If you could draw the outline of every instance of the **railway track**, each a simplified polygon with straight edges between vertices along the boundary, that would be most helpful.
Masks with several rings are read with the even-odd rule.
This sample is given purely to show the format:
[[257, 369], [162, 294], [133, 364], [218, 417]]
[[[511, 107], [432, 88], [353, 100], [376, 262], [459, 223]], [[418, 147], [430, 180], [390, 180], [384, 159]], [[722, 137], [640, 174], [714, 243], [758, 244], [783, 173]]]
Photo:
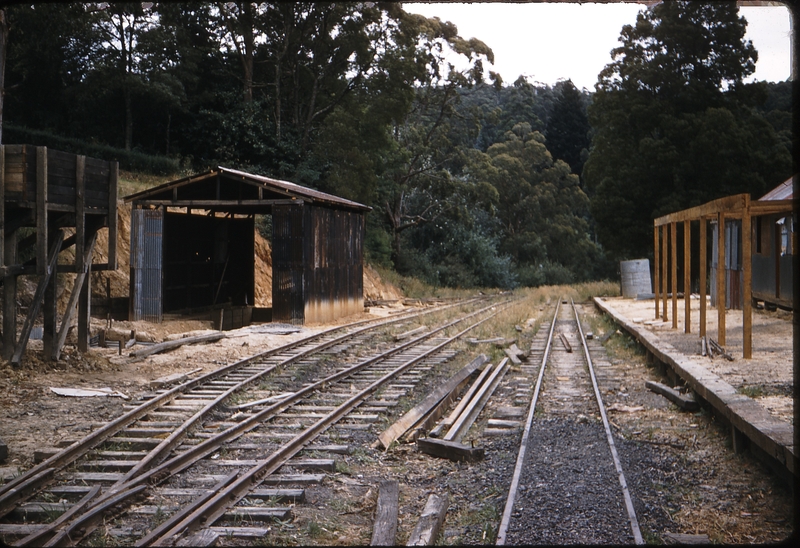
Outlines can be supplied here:
[[142, 546], [171, 544], [179, 540], [194, 546], [222, 534], [231, 537], [263, 534], [263, 528], [241, 527], [242, 521], [255, 522], [286, 518], [289, 503], [302, 503], [302, 488], [280, 488], [284, 484], [297, 486], [320, 477], [307, 471], [333, 471], [336, 462], [329, 458], [298, 458], [299, 453], [331, 454], [348, 449], [337, 441], [346, 437], [347, 431], [368, 426], [416, 384], [426, 370], [454, 355], [446, 347], [497, 312], [491, 305], [474, 310], [403, 343], [388, 345], [364, 360], [348, 351], [362, 348], [382, 330], [415, 320], [414, 315], [344, 326], [238, 362], [144, 400], [133, 409], [0, 488], [0, 531], [8, 543], [18, 546], [64, 546], [82, 543], [98, 525], [110, 523], [124, 544]]
[[[624, 544], [644, 544], [599, 389], [590, 351], [574, 304], [562, 307], [559, 301], [549, 328], [541, 328], [533, 342], [528, 363], [540, 361], [518, 455], [496, 541], [497, 545], [540, 544], [592, 544], [601, 543]], [[591, 420], [599, 414], [601, 422]]]

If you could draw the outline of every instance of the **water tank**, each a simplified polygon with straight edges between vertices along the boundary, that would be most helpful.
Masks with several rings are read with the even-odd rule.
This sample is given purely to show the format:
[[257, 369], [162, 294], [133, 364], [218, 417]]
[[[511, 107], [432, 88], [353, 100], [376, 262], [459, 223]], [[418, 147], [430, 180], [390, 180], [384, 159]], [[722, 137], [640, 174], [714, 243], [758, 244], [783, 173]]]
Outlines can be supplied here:
[[653, 292], [651, 281], [649, 259], [637, 259], [639, 260], [620, 261], [621, 289], [623, 297], [630, 298], [635, 298], [640, 294], [649, 294]]

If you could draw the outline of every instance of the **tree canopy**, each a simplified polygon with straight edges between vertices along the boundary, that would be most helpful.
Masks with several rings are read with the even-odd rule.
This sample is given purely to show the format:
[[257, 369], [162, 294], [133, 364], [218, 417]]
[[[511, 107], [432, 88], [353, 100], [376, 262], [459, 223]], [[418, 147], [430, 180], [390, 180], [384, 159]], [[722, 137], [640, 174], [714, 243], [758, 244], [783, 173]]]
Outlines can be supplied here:
[[614, 258], [644, 257], [652, 246], [652, 222], [653, 218], [730, 194], [748, 192], [757, 196], [791, 174], [791, 152], [779, 142], [773, 127], [754, 108], [767, 97], [761, 84], [744, 84], [745, 78], [754, 72], [757, 54], [750, 41], [744, 39], [746, 23], [734, 2], [703, 3], [677, 0], [659, 4], [638, 14], [636, 25], [623, 27], [620, 39], [622, 45], [611, 52], [613, 60], [600, 74], [588, 116], [594, 132], [591, 150], [583, 172], [591, 197], [591, 211], [597, 223], [599, 240]]

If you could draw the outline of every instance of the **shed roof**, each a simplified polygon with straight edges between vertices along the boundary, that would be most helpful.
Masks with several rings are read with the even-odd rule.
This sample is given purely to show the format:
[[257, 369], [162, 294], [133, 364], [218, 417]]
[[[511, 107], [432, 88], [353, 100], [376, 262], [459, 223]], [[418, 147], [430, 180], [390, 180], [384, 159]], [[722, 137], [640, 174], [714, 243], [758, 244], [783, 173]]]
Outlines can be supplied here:
[[781, 200], [792, 199], [793, 197], [793, 177], [791, 177], [779, 185], [760, 198], [761, 201]]
[[295, 200], [333, 207], [362, 211], [368, 211], [372, 208], [359, 203], [293, 183], [220, 166], [209, 171], [175, 180], [125, 197], [126, 202], [138, 201], [166, 205], [202, 208], [255, 211], [288, 200]]

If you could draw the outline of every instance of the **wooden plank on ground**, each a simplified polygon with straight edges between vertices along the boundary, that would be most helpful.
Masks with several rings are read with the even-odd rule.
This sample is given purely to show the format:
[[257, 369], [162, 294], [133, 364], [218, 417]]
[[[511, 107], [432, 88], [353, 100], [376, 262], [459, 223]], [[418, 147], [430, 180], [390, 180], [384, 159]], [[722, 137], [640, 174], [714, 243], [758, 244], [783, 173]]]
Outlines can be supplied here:
[[439, 386], [418, 404], [378, 436], [378, 442], [385, 450], [396, 440], [414, 426], [442, 401], [449, 393], [453, 391], [489, 358], [482, 354], [471, 362], [445, 383]]
[[186, 344], [205, 343], [218, 341], [226, 336], [224, 333], [218, 332], [209, 334], [182, 338], [153, 345], [143, 349], [131, 352], [130, 356], [139, 359], [154, 354], [174, 349]]
[[429, 437], [439, 437], [442, 431], [447, 431], [459, 417], [474, 395], [481, 387], [485, 380], [492, 373], [493, 365], [489, 364], [484, 369], [463, 397], [456, 408], [442, 421], [432, 430], [429, 433]]
[[463, 436], [469, 429], [489, 399], [509, 368], [508, 360], [504, 359], [498, 366], [473, 399], [456, 421], [444, 437], [445, 440], [452, 441], [460, 441]]
[[665, 397], [677, 405], [682, 409], [688, 411], [694, 411], [698, 409], [698, 404], [692, 395], [685, 395], [672, 388], [660, 383], [652, 381], [646, 381], [645, 386], [652, 391]]
[[484, 456], [484, 449], [481, 447], [473, 447], [456, 442], [431, 438], [419, 438], [416, 442], [419, 450], [430, 455], [447, 459], [458, 462], [477, 462], [483, 460]]
[[380, 485], [375, 515], [372, 538], [370, 544], [372, 546], [394, 546], [396, 543], [396, 538], [398, 515], [399, 488], [397, 481], [384, 481]]
[[427, 326], [421, 326], [417, 328], [400, 334], [395, 335], [395, 341], [400, 341], [410, 337], [414, 335], [420, 334], [428, 329]]
[[432, 494], [429, 498], [417, 524], [410, 537], [407, 546], [426, 546], [435, 544], [445, 518], [449, 503], [447, 494], [440, 496]]
[[175, 383], [181, 383], [187, 380], [190, 375], [202, 371], [204, 368], [197, 368], [187, 372], [181, 372], [158, 378], [149, 383], [150, 388], [157, 389]]

